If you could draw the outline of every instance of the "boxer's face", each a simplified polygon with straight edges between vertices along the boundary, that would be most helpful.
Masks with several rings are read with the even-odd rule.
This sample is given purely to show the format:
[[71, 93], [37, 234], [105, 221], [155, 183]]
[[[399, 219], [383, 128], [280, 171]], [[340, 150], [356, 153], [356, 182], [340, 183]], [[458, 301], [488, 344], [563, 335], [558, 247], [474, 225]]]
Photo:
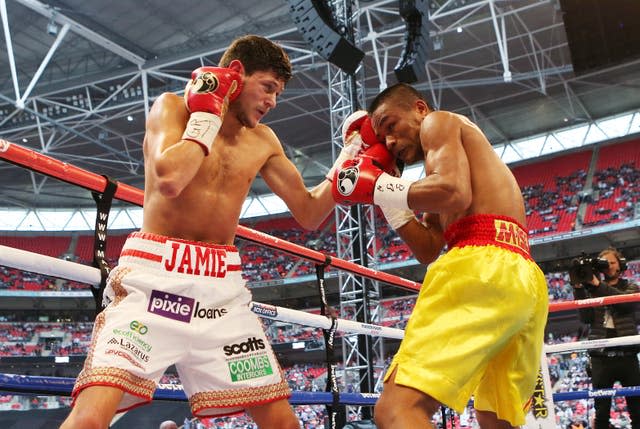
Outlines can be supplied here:
[[399, 105], [390, 100], [379, 105], [371, 115], [372, 125], [376, 134], [381, 141], [384, 141], [388, 149], [396, 158], [401, 160], [406, 164], [412, 164], [423, 160], [424, 156], [420, 142], [420, 126], [422, 118], [413, 109], [409, 109], [404, 105]]
[[251, 128], [255, 127], [266, 114], [277, 105], [277, 97], [284, 91], [284, 82], [276, 76], [275, 72], [269, 71], [257, 71], [250, 75], [245, 75], [242, 91], [240, 95], [234, 104], [233, 109], [239, 120], [245, 126]]

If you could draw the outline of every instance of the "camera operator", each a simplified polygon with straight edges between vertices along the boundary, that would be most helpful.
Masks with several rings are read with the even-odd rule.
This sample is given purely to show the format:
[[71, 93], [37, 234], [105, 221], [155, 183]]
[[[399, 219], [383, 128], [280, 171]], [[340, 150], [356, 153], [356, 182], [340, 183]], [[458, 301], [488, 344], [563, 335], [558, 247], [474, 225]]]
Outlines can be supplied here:
[[[570, 274], [571, 282], [574, 288], [574, 297], [578, 300], [582, 299], [634, 293], [640, 292], [638, 286], [619, 276], [626, 270], [626, 264], [622, 255], [615, 248], [607, 248], [598, 254], [598, 259], [580, 258], [575, 260]], [[638, 346], [621, 346], [590, 350], [592, 388], [611, 388], [616, 380], [624, 386], [640, 386], [640, 369], [638, 365]], [[602, 339], [622, 336], [637, 335], [637, 324], [635, 318], [635, 302], [581, 309], [579, 309], [580, 321], [591, 326], [589, 339]], [[609, 429], [611, 398], [594, 398], [596, 411], [595, 422], [595, 429]], [[626, 397], [628, 411], [632, 421], [632, 429], [640, 429], [640, 397]], [[599, 278], [602, 273], [604, 278]]]

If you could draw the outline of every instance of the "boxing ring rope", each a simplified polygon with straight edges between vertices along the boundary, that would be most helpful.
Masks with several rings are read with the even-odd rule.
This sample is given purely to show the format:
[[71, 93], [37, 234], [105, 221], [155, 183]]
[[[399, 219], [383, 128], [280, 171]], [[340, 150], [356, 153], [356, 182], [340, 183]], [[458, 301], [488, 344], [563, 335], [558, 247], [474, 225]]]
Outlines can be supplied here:
[[[11, 393], [24, 393], [44, 395], [70, 396], [75, 382], [75, 378], [63, 377], [29, 376], [10, 374], [0, 374], [0, 391], [5, 391]], [[620, 388], [602, 389], [555, 393], [552, 396], [554, 402], [594, 398], [599, 397], [626, 396], [640, 396], [640, 387], [631, 387], [629, 388]], [[289, 401], [292, 405], [322, 405], [333, 402], [332, 392], [317, 392], [293, 391]], [[153, 396], [153, 400], [178, 401], [186, 401], [187, 398], [180, 384], [159, 384]], [[380, 397], [379, 393], [339, 393], [339, 401], [341, 405], [373, 406]], [[474, 405], [471, 400], [468, 405]]]
[[[86, 189], [97, 192], [103, 192], [107, 184], [107, 179], [97, 174], [47, 156], [17, 144], [0, 139], [0, 157], [8, 162]], [[331, 256], [243, 226], [239, 224], [236, 232], [238, 237], [273, 248], [315, 263], [324, 264], [374, 280], [380, 281], [412, 291], [419, 291], [421, 284], [403, 278]], [[123, 183], [117, 182], [118, 186], [115, 193], [114, 198], [140, 206], [143, 206], [144, 194], [142, 190]]]
[[[24, 393], [40, 395], [70, 396], [76, 378], [64, 377], [49, 377], [30, 375], [0, 374], [0, 390], [12, 393]], [[624, 387], [626, 388], [608, 389], [582, 390], [574, 392], [553, 393], [554, 402], [617, 396], [640, 396], [640, 387]], [[331, 392], [315, 392], [293, 391], [288, 401], [293, 405], [322, 405], [330, 403], [333, 399]], [[164, 384], [160, 383], [153, 396], [153, 400], [168, 401], [186, 401], [187, 399], [181, 384]], [[354, 405], [373, 406], [380, 397], [380, 393], [340, 393], [340, 405]], [[471, 400], [468, 405], [474, 405]]]
[[[23, 270], [85, 283], [93, 286], [99, 284], [101, 278], [99, 269], [89, 266], [11, 247], [0, 245], [0, 265], [6, 265]], [[274, 320], [311, 326], [316, 328], [329, 329], [331, 325], [331, 320], [324, 316], [312, 314], [301, 311], [256, 302], [252, 302], [251, 308], [258, 315]], [[567, 301], [549, 304], [549, 312], [554, 312], [607, 305], [640, 301], [640, 293], [622, 295], [582, 300]], [[545, 347], [545, 353], [557, 353], [574, 349], [585, 349], [619, 345], [628, 345], [640, 342], [640, 335], [636, 336], [620, 337], [607, 339], [582, 341], [550, 345]], [[344, 319], [336, 319], [338, 326], [337, 330], [344, 332], [382, 336], [386, 338], [403, 339], [404, 330], [351, 321]]]
[[[108, 182], [106, 178], [7, 141], [0, 139], [0, 158], [11, 163], [95, 192], [103, 192]], [[329, 265], [373, 280], [380, 281], [413, 291], [420, 290], [420, 284], [406, 279], [333, 257], [243, 226], [239, 224], [236, 233], [240, 238], [267, 246], [318, 264]], [[101, 278], [100, 269], [35, 253], [0, 245], [0, 264], [32, 272], [73, 280], [94, 286], [100, 283]], [[69, 378], [0, 374], [0, 391], [70, 396], [75, 379]], [[261, 317], [323, 329], [330, 329], [333, 321], [328, 317], [256, 302], [251, 302], [251, 309]], [[543, 348], [545, 353], [556, 353], [624, 345], [639, 344], [640, 335], [600, 340], [594, 340], [548, 345]], [[549, 312], [554, 312], [606, 305], [640, 301], [640, 293], [634, 294], [555, 303], [549, 304]], [[341, 319], [336, 319], [337, 331], [402, 339], [404, 330]], [[553, 402], [609, 396], [640, 396], [640, 386], [630, 388], [587, 390], [552, 394]], [[332, 392], [311, 392], [295, 391], [290, 399], [291, 404], [327, 404], [333, 401]], [[377, 393], [339, 393], [340, 405], [374, 405], [379, 397]], [[142, 207], [144, 195], [142, 190], [119, 182], [114, 197]], [[181, 385], [160, 384], [154, 395], [154, 399], [184, 401], [186, 397]]]
[[[63, 377], [33, 376], [28, 376], [9, 374], [0, 374], [0, 390], [12, 393], [25, 393], [41, 395], [70, 396], [75, 382], [75, 378]], [[292, 405], [322, 405], [333, 402], [332, 392], [317, 392], [293, 391], [289, 401]], [[159, 384], [153, 396], [153, 400], [178, 401], [188, 401], [181, 384]], [[340, 393], [340, 405], [373, 406], [380, 395], [376, 393]]]
[[[93, 286], [99, 284], [101, 279], [100, 270], [94, 267], [10, 247], [0, 245], [0, 264], [26, 271], [33, 272], [85, 283]], [[301, 311], [251, 301], [251, 310], [260, 316], [274, 320], [305, 325], [317, 328], [330, 329], [332, 324], [331, 319], [324, 316], [308, 313]], [[389, 338], [402, 339], [405, 331], [399, 329], [369, 324], [343, 319], [336, 319], [337, 326], [336, 330], [343, 332], [383, 336]]]
[[640, 293], [636, 293], [632, 294], [621, 295], [593, 298], [574, 301], [567, 301], [552, 303], [549, 304], [549, 312], [555, 312], [567, 310], [572, 310], [582, 308], [594, 307], [604, 305], [608, 305], [632, 302], [640, 302]]

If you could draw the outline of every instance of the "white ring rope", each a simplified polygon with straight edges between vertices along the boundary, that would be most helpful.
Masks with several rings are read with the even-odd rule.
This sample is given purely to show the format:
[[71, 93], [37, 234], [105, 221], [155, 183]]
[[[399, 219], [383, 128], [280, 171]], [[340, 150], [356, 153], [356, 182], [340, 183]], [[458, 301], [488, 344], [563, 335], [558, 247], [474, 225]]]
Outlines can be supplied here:
[[[94, 286], [100, 283], [101, 279], [100, 270], [94, 267], [81, 264], [6, 246], [0, 245], [0, 265], [8, 266], [22, 270], [80, 282]], [[252, 302], [251, 307], [254, 312], [262, 317], [280, 321], [299, 324], [317, 328], [330, 329], [332, 323], [331, 319], [325, 316], [313, 314], [287, 308]], [[373, 335], [388, 338], [403, 339], [405, 330], [341, 319], [336, 319], [337, 326], [336, 330], [341, 332]]]
[[585, 350], [599, 348], [618, 346], [633, 345], [640, 343], [640, 335], [633, 335], [629, 336], [626, 336], [611, 338], [579, 341], [575, 342], [546, 345], [544, 348], [545, 353], [564, 353], [579, 350]]
[[[101, 278], [99, 269], [93, 267], [6, 246], [0, 245], [0, 265], [9, 266], [23, 270], [85, 283], [94, 286], [100, 283]], [[304, 312], [287, 308], [252, 302], [252, 309], [262, 317], [279, 321], [304, 325], [316, 328], [327, 329], [331, 328], [331, 319], [324, 316]], [[591, 340], [545, 345], [544, 349], [545, 353], [564, 353], [573, 351], [618, 346], [640, 344], [640, 335], [634, 335], [605, 339]], [[337, 331], [378, 336], [388, 338], [403, 339], [405, 330], [341, 319], [337, 319]]]

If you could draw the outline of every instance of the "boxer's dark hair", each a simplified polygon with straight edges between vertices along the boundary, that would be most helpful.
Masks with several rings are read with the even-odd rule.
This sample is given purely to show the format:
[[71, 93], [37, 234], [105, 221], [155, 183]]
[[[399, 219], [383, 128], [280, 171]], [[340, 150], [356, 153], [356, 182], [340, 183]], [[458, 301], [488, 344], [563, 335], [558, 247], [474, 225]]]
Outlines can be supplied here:
[[371, 114], [383, 103], [390, 100], [398, 104], [406, 104], [409, 108], [417, 99], [424, 101], [429, 107], [430, 105], [422, 94], [412, 86], [404, 83], [397, 83], [387, 88], [376, 96], [369, 106], [368, 113]]
[[292, 76], [292, 67], [288, 56], [282, 47], [268, 39], [257, 35], [247, 35], [236, 39], [232, 43], [222, 56], [219, 63], [219, 67], [228, 67], [232, 60], [238, 60], [243, 64], [246, 74], [250, 75], [258, 71], [273, 71], [279, 79], [288, 82]]

